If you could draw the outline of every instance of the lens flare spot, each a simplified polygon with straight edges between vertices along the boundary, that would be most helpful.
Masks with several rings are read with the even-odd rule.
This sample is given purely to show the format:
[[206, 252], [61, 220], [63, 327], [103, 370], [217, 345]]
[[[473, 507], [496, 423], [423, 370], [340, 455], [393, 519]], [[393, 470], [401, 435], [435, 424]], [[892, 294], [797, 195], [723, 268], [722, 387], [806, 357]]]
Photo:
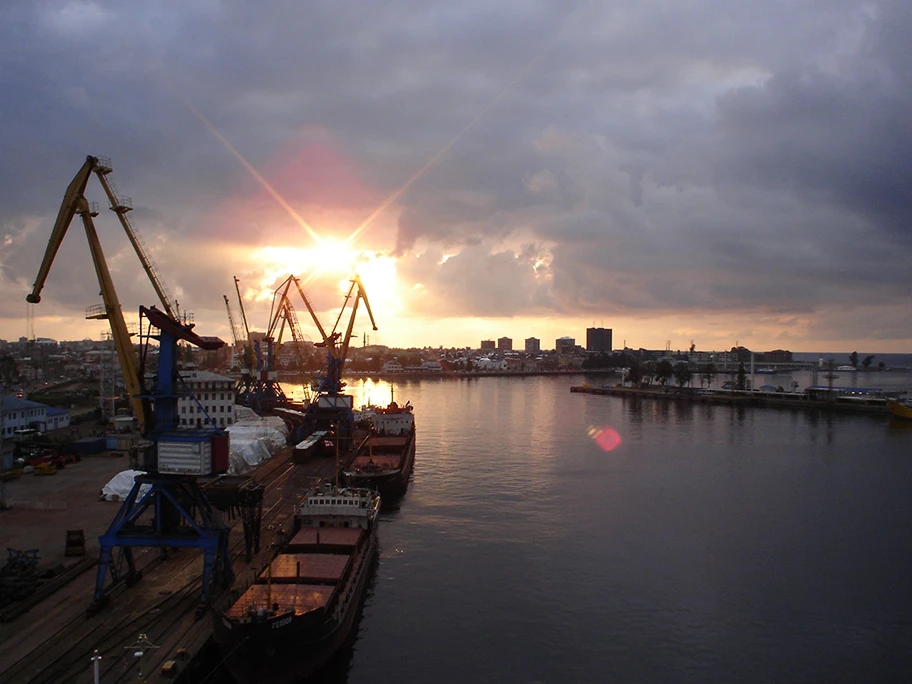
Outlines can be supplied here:
[[596, 443], [601, 448], [605, 451], [611, 451], [617, 448], [622, 442], [620, 434], [610, 426], [606, 426], [600, 427], [590, 426], [588, 430], [588, 434]]

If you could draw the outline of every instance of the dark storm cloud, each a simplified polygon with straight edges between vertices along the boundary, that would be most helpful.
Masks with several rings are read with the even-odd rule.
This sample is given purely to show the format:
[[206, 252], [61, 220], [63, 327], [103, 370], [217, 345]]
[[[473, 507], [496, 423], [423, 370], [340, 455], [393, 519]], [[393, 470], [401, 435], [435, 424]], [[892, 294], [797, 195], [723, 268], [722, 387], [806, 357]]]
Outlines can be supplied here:
[[[88, 153], [112, 156], [117, 185], [136, 202], [135, 216], [172, 287], [216, 310], [238, 262], [186, 271], [192, 260], [167, 256], [184, 243], [203, 250], [207, 240], [256, 247], [277, 240], [307, 239], [187, 105], [192, 103], [308, 220], [318, 224], [339, 203], [363, 219], [466, 128], [464, 135], [402, 194], [381, 220], [398, 221], [398, 237], [388, 250], [423, 260], [403, 262], [399, 272], [424, 288], [415, 310], [431, 311], [444, 304], [466, 316], [585, 315], [595, 312], [751, 311], [801, 315], [829, 306], [900, 305], [912, 279], [905, 264], [912, 213], [909, 161], [912, 151], [911, 5], [897, 1], [816, 0], [751, 3], [726, 0], [577, 3], [340, 2], [266, 3], [12, 2], [0, 9], [0, 87], [7, 97], [0, 118], [4, 138], [0, 267], [4, 288], [31, 284], [63, 190]], [[80, 244], [52, 276], [76, 281], [88, 262]], [[94, 288], [86, 271], [81, 284], [57, 295], [62, 306]], [[111, 261], [127, 269], [129, 253], [113, 242]], [[902, 334], [865, 316], [857, 321], [895, 337]]]

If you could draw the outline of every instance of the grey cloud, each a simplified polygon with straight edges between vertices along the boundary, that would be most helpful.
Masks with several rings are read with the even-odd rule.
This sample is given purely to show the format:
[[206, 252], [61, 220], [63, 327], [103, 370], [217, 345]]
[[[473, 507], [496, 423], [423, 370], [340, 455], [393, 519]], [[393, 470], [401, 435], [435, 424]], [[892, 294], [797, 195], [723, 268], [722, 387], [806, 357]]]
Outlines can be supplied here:
[[[64, 189], [87, 153], [112, 156], [117, 185], [136, 202], [135, 222], [154, 248], [168, 281], [220, 318], [221, 295], [242, 263], [194, 265], [184, 248], [204, 249], [207, 239], [251, 248], [273, 242], [302, 246], [308, 239], [186, 105], [191, 103], [309, 221], [319, 224], [336, 205], [364, 218], [465, 129], [466, 133], [403, 193], [383, 218], [399, 215], [395, 253], [416, 258], [401, 265], [401, 278], [423, 284], [425, 296], [414, 303], [416, 313], [453, 312], [466, 316], [581, 315], [594, 312], [747, 311], [803, 316], [838, 302], [890, 311], [910, 289], [907, 254], [912, 201], [908, 186], [912, 143], [908, 27], [912, 22], [911, 6], [898, 0], [741, 3], [723, 0], [590, 3], [319, 2], [192, 4], [181, 8], [150, 3], [8, 3], [0, 12], [0, 88], [9, 96], [0, 116], [3, 133], [0, 234], [14, 236], [2, 253], [3, 288], [30, 285]], [[90, 294], [94, 283], [82, 244], [51, 275], [75, 284], [53, 295], [61, 310]], [[903, 334], [869, 313], [854, 320], [887, 336]], [[126, 269], [129, 254], [112, 245], [111, 262]], [[144, 297], [141, 286], [124, 283], [124, 298]]]

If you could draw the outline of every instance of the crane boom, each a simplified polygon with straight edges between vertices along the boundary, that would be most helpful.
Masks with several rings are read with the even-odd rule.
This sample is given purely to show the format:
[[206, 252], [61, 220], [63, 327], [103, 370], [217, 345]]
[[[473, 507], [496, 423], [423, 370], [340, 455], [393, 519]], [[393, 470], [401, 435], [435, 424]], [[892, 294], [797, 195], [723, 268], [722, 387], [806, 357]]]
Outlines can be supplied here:
[[352, 311], [347, 329], [342, 341], [342, 346], [340, 354], [341, 363], [340, 370], [346, 359], [352, 334], [359, 299], [363, 300], [371, 322], [374, 332], [378, 329], [375, 322], [367, 296], [366, 291], [359, 276], [355, 275], [352, 281], [352, 285], [346, 298], [346, 303], [351, 296], [353, 291], [357, 286], [357, 291], [354, 302], [352, 306]]
[[269, 324], [266, 335], [267, 338], [275, 338], [276, 326], [281, 323], [283, 329], [285, 320], [283, 314], [285, 303], [287, 300], [287, 294], [290, 288], [292, 282], [293, 276], [289, 276], [274, 292], [273, 302], [271, 307]]
[[[377, 328], [363, 283], [356, 274], [352, 279], [350, 289], [346, 295], [332, 331], [328, 336], [320, 329], [324, 336], [324, 341], [315, 345], [327, 348], [327, 371], [320, 383], [319, 391], [331, 394], [338, 394], [344, 385], [341, 380], [342, 373], [347, 355], [360, 300], [364, 300], [374, 331]], [[344, 335], [337, 330], [347, 307], [354, 294], [354, 298], [348, 324]]]
[[144, 434], [152, 419], [152, 407], [147, 399], [142, 398], [143, 390], [138, 358], [132, 344], [122, 311], [121, 305], [113, 284], [86, 200], [81, 198], [86, 210], [80, 212], [83, 222], [100, 288], [105, 310], [105, 316], [109, 321], [117, 355], [124, 377], [125, 387], [129, 396], [140, 434]]
[[240, 291], [239, 280], [235, 275], [234, 279], [238, 300], [246, 337], [246, 339], [249, 343], [250, 337], [250, 332], [246, 315], [242, 297]]
[[98, 161], [96, 157], [88, 156], [84, 164], [70, 183], [66, 191], [41, 265], [31, 293], [25, 298], [32, 304], [41, 302], [40, 294], [44, 286], [51, 267], [64, 237], [80, 205], [80, 200], [85, 201], [84, 194], [88, 180]]
[[33, 290], [26, 298], [31, 304], [40, 302], [40, 295], [60, 245], [74, 217], [78, 214], [82, 219], [104, 305], [104, 313], [99, 317], [108, 319], [111, 329], [117, 355], [124, 377], [125, 384], [141, 433], [151, 421], [151, 407], [148, 401], [142, 398], [143, 390], [138, 358], [134, 350], [122, 311], [93, 221], [94, 213], [84, 195], [89, 176], [98, 164], [98, 158], [89, 156], [69, 185], [63, 199]]
[[237, 326], [231, 308], [228, 297], [227, 295], [223, 295], [228, 318], [230, 331], [232, 336], [233, 347], [236, 354], [243, 346]]
[[291, 276], [303, 301], [320, 333], [323, 343], [326, 344], [329, 340], [327, 335], [308, 299], [302, 289], [298, 278]]
[[151, 258], [147, 253], [139, 235], [135, 230], [126, 214], [133, 209], [128, 198], [118, 197], [112, 182], [106, 177], [113, 170], [106, 160], [99, 159], [93, 170], [101, 183], [110, 203], [110, 209], [116, 214], [154, 289], [158, 298], [168, 315], [175, 320], [179, 320], [179, 314], [176, 303], [172, 303], [164, 285]]

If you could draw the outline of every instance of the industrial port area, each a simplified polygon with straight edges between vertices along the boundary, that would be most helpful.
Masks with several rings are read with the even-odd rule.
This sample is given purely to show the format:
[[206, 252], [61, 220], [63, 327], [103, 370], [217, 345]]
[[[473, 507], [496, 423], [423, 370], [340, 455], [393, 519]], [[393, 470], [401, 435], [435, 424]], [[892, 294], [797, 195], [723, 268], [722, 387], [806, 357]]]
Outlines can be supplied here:
[[[684, 352], [612, 349], [612, 329], [588, 328], [585, 348], [570, 337], [556, 338], [554, 351], [542, 351], [539, 339], [527, 337], [523, 352], [513, 350], [511, 339], [483, 340], [477, 349], [393, 349], [356, 343], [355, 324], [360, 307], [377, 330], [365, 285], [353, 274], [334, 325], [323, 325], [298, 278], [291, 274], [276, 288], [267, 326], [259, 333], [248, 320], [238, 278], [233, 279], [237, 305], [223, 296], [232, 340], [202, 335], [169, 294], [128, 217], [132, 205], [110, 183], [111, 163], [91, 155], [69, 185], [28, 302], [37, 306], [64, 235], [77, 216], [85, 229], [104, 305], [88, 310], [87, 317], [109, 322], [111, 339], [98, 343], [24, 339], [4, 346], [2, 359], [3, 385], [0, 514], [8, 555], [0, 573], [0, 682], [22, 684], [88, 681], [200, 682], [225, 663], [236, 681], [293, 682], [318, 670], [353, 634], [378, 552], [376, 516], [381, 502], [404, 496], [415, 459], [415, 424], [410, 403], [356, 408], [342, 377], [473, 377], [593, 373], [613, 382], [570, 387], [571, 392], [743, 406], [888, 413], [889, 391], [836, 387], [833, 361], [799, 361], [783, 349], [756, 355], [740, 346], [728, 352]], [[98, 178], [157, 296], [155, 306], [141, 306], [138, 330], [129, 330], [92, 220], [98, 213], [83, 194], [91, 177]], [[241, 426], [239, 408], [284, 430], [282, 443], [269, 458], [247, 461], [234, 431]], [[809, 373], [809, 387], [757, 385], [759, 375]], [[316, 343], [305, 339], [292, 298], [297, 293], [319, 334]], [[281, 657], [251, 658], [244, 654], [284, 650], [296, 668], [280, 669]], [[850, 371], [875, 373], [874, 357], [852, 357]], [[300, 385], [304, 398], [287, 397], [282, 383]], [[122, 475], [127, 485], [112, 496], [106, 488]]]
[[5, 139], [0, 246], [0, 684], [797, 684], [912, 683], [912, 344], [909, 173], [912, 2], [712, 2], [342, 3], [338, 2], [5, 2], [0, 26]]
[[[352, 636], [378, 553], [376, 517], [382, 497], [391, 502], [405, 493], [415, 455], [415, 430], [411, 404], [355, 408], [342, 378], [360, 305], [376, 329], [365, 287], [355, 274], [333, 325], [323, 326], [296, 278], [290, 275], [277, 290], [266, 333], [251, 332], [236, 278], [243, 333], [225, 296], [234, 344], [201, 334], [169, 294], [127, 215], [132, 206], [110, 183], [110, 162], [90, 155], [69, 185], [28, 303], [38, 304], [62, 240], [76, 216], [85, 228], [104, 305], [89, 309], [86, 317], [109, 321], [112, 354], [96, 354], [98, 391], [78, 379], [49, 384], [50, 353], [35, 364], [8, 355], [3, 357], [0, 512], [8, 556], [0, 572], [0, 682], [82, 682], [89, 671], [94, 681], [201, 681], [224, 663], [237, 681], [291, 681], [315, 672]], [[99, 180], [157, 296], [157, 305], [140, 307], [139, 331], [129, 330], [93, 223], [97, 210], [83, 195], [92, 176]], [[286, 397], [277, 371], [283, 332], [289, 331], [292, 356], [300, 357], [303, 337], [288, 293], [295, 285], [320, 335], [321, 368], [309, 376], [304, 400]], [[211, 372], [220, 351], [227, 347], [236, 379]], [[271, 655], [251, 673], [247, 650], [268, 649]], [[278, 671], [282, 650], [294, 657], [294, 668]], [[21, 369], [31, 371], [32, 384], [22, 387]], [[251, 427], [256, 436], [246, 441], [238, 430]], [[237, 418], [243, 409], [251, 426]]]

